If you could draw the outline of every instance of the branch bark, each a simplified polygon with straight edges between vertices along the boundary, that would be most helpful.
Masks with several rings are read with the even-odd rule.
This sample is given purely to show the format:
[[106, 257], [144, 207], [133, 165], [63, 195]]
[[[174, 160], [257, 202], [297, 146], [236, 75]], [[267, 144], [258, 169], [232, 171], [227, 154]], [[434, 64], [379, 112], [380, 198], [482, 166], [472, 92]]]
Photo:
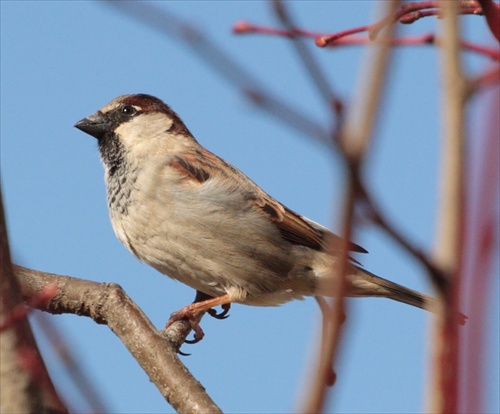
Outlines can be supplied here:
[[38, 309], [54, 314], [66, 313], [90, 317], [97, 323], [107, 325], [120, 339], [147, 374], [170, 405], [178, 412], [201, 413], [221, 413], [220, 409], [210, 398], [201, 384], [196, 380], [177, 356], [177, 352], [190, 331], [189, 323], [185, 321], [176, 322], [164, 332], [158, 331], [140, 309], [123, 290], [119, 285], [112, 283], [102, 283], [37, 271], [14, 265], [14, 270], [20, 283], [24, 299], [28, 301], [50, 287], [56, 289], [57, 293], [46, 302], [35, 304]]

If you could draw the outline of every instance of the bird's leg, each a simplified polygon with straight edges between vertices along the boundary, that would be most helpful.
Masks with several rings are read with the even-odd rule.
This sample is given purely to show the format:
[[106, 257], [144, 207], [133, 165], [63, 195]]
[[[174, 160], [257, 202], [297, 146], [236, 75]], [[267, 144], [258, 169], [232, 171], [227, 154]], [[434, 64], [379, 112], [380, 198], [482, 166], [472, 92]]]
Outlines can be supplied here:
[[[165, 327], [166, 329], [175, 322], [181, 320], [188, 320], [194, 332], [194, 341], [184, 341], [190, 343], [195, 343], [200, 341], [205, 334], [199, 325], [199, 322], [196, 318], [199, 314], [208, 311], [213, 307], [221, 305], [224, 310], [220, 315], [225, 316], [232, 300], [228, 293], [219, 297], [205, 299], [202, 293], [198, 292], [194, 303], [190, 304], [171, 314], [170, 318]], [[197, 297], [201, 301], [196, 301]]]
[[[215, 309], [208, 309], [207, 312], [208, 314], [216, 319], [220, 320], [225, 319], [230, 316], [228, 315], [231, 305], [231, 303], [227, 303], [222, 305], [222, 312], [218, 313]], [[196, 303], [204, 301], [213, 298], [213, 297], [202, 292], [198, 291], [196, 291], [196, 296], [193, 303]]]

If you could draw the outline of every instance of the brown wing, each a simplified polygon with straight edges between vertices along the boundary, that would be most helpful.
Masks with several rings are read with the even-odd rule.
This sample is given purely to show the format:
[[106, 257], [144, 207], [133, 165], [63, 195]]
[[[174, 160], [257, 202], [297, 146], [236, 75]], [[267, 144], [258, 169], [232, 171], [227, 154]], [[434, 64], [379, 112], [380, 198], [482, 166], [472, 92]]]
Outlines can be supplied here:
[[[330, 248], [339, 249], [343, 249], [343, 240], [339, 237], [315, 223], [308, 220], [279, 203], [266, 194], [257, 204], [263, 212], [278, 228], [284, 239], [294, 244], [302, 245], [320, 251], [324, 251]], [[349, 250], [361, 253], [368, 253], [365, 249], [351, 242], [348, 245]]]
[[178, 172], [185, 177], [186, 181], [201, 183], [206, 181], [211, 177], [207, 170], [195, 165], [194, 163], [191, 163], [186, 159], [179, 157], [175, 157], [170, 163], [170, 167], [175, 169]]
[[[255, 203], [255, 207], [270, 221], [276, 225], [283, 238], [291, 243], [308, 247], [320, 251], [325, 251], [332, 248], [340, 250], [344, 248], [343, 240], [325, 228], [296, 213], [284, 206], [266, 193], [239, 170], [202, 147], [196, 150], [196, 154], [187, 154], [182, 158], [175, 158], [170, 165], [183, 175], [190, 184], [201, 184], [208, 180], [216, 171], [227, 179], [237, 182], [241, 189], [247, 192], [249, 202]], [[353, 243], [348, 243], [349, 250], [361, 253], [367, 253], [365, 249]]]

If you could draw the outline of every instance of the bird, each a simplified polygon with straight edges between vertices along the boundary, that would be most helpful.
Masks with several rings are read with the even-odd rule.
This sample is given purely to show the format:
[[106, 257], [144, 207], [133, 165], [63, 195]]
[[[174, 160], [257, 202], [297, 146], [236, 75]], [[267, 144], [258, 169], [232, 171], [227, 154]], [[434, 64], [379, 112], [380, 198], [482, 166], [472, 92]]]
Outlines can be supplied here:
[[[353, 253], [368, 253], [365, 249], [354, 243], [344, 241], [325, 227], [293, 211], [269, 195], [237, 168], [206, 149], [196, 140], [177, 113], [160, 99], [148, 94], [130, 94], [117, 97], [93, 114], [76, 123], [75, 127], [97, 139], [98, 148], [104, 169], [108, 209], [113, 229], [117, 237], [136, 258], [162, 273], [195, 289], [197, 293], [195, 301], [171, 315], [167, 327], [177, 320], [188, 319], [196, 341], [205, 335], [195, 316], [206, 311], [221, 319], [226, 317], [231, 303], [259, 306], [275, 306], [306, 297], [335, 297], [332, 284], [342, 267], [346, 250]], [[366, 270], [353, 258], [347, 264], [345, 295], [349, 297], [383, 297], [427, 310], [432, 310], [434, 298], [378, 276]], [[212, 308], [221, 305], [224, 312], [218, 313]]]

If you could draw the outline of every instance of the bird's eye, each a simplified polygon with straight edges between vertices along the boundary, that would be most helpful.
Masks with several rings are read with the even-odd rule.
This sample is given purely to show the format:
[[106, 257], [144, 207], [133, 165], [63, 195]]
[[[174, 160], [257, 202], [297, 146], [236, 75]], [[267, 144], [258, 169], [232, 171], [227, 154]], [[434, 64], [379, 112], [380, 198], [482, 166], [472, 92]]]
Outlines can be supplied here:
[[133, 106], [127, 105], [121, 109], [121, 113], [127, 116], [133, 116], [137, 111]]

